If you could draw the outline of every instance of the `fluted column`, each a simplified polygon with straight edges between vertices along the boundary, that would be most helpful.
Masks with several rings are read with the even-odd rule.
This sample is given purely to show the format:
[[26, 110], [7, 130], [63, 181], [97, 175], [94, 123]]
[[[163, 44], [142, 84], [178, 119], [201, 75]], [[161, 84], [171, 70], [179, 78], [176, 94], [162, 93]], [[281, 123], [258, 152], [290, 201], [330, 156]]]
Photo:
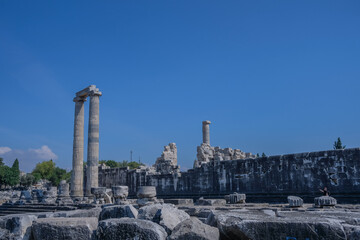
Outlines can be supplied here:
[[91, 187], [98, 187], [98, 172], [99, 150], [99, 97], [101, 96], [101, 92], [97, 91], [92, 91], [89, 93], [90, 99], [89, 114], [88, 143], [87, 166], [86, 196], [91, 196]]
[[77, 97], [73, 100], [75, 103], [75, 112], [74, 127], [73, 150], [73, 160], [72, 164], [73, 168], [71, 180], [71, 197], [83, 197], [83, 171], [84, 149], [84, 103], [87, 98]]
[[202, 123], [203, 139], [203, 143], [211, 145], [210, 144], [210, 133], [209, 126], [211, 123], [211, 122], [207, 120], [208, 121], [203, 121]]

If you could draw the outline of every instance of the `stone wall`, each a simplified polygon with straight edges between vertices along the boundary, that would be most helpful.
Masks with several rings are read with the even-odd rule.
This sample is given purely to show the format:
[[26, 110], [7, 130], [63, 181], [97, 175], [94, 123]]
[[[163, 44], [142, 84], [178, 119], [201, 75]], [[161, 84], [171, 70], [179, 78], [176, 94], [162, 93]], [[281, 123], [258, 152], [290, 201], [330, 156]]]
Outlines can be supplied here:
[[327, 186], [333, 196], [344, 202], [357, 202], [360, 195], [360, 148], [353, 149], [335, 150], [274, 156], [251, 159], [246, 159], [223, 161], [215, 161], [203, 164], [199, 167], [181, 173], [171, 174], [155, 174], [145, 171], [118, 169], [106, 169], [99, 173], [99, 185], [109, 187], [113, 184], [118, 185], [128, 185], [130, 196], [134, 195], [138, 187], [142, 185], [153, 185], [157, 187], [158, 197], [167, 198], [177, 198], [198, 197], [202, 196], [216, 198], [233, 192], [246, 193], [250, 201], [286, 201], [286, 195], [298, 195], [309, 201], [320, 194], [319, 189]]

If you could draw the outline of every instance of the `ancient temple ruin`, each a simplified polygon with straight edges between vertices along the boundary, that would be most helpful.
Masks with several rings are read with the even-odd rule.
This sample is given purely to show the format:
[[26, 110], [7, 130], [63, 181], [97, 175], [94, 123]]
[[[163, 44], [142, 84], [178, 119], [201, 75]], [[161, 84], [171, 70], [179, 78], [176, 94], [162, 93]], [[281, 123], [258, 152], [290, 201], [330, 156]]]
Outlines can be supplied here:
[[180, 172], [180, 167], [177, 163], [177, 148], [175, 143], [169, 143], [169, 145], [165, 146], [164, 145], [164, 150], [162, 153], [161, 157], [158, 158], [153, 166], [155, 169], [155, 171], [161, 174], [169, 174], [176, 173]]
[[89, 114], [87, 159], [86, 175], [87, 179], [86, 178], [85, 196], [91, 196], [91, 187], [98, 187], [98, 171], [99, 149], [99, 98], [102, 94], [95, 85], [90, 85], [90, 86], [76, 93], [74, 100], [75, 104], [74, 135], [73, 146], [73, 169], [71, 181], [71, 196], [75, 198], [80, 198], [84, 196], [83, 183], [84, 183], [83, 179], [84, 145], [84, 103], [89, 95], [90, 99]]
[[194, 168], [200, 167], [203, 163], [213, 162], [214, 161], [235, 160], [240, 159], [255, 158], [256, 156], [250, 153], [246, 153], [242, 151], [239, 149], [225, 148], [223, 149], [219, 147], [212, 147], [210, 144], [210, 130], [209, 125], [212, 123], [209, 121], [203, 121], [202, 132], [203, 130], [203, 142], [200, 147], [199, 145], [197, 148], [197, 160], [195, 160], [194, 164]]

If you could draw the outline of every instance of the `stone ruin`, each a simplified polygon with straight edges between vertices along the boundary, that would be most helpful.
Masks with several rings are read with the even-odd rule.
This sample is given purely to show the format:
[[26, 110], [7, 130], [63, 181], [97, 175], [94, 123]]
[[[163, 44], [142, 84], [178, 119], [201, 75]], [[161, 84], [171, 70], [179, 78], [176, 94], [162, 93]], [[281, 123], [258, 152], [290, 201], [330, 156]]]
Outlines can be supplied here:
[[179, 173], [180, 171], [180, 167], [177, 163], [177, 148], [175, 143], [169, 143], [169, 145], [165, 146], [164, 145], [164, 150], [161, 155], [162, 156], [158, 158], [153, 166], [155, 169], [155, 171], [161, 174], [168, 174]]
[[210, 133], [209, 126], [211, 122], [209, 121], [203, 121], [203, 143], [199, 146], [197, 148], [197, 160], [195, 160], [194, 164], [194, 168], [201, 167], [202, 164], [205, 163], [217, 161], [223, 161], [243, 159], [256, 158], [256, 156], [250, 153], [248, 153], [244, 152], [239, 149], [225, 148], [223, 149], [219, 147], [212, 147], [210, 144]]

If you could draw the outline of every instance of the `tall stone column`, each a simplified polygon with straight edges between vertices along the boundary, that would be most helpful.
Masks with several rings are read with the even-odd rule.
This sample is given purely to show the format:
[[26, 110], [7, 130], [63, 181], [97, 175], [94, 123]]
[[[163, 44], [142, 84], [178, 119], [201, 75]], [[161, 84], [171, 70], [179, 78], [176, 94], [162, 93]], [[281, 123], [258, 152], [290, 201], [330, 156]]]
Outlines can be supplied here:
[[99, 97], [101, 96], [101, 92], [94, 90], [89, 93], [90, 99], [89, 114], [88, 143], [87, 166], [86, 196], [91, 196], [91, 187], [98, 187], [98, 172], [99, 150]]
[[203, 143], [211, 145], [210, 144], [210, 133], [209, 126], [211, 123], [211, 122], [207, 120], [208, 121], [203, 121], [202, 123], [203, 139]]
[[73, 168], [71, 180], [71, 196], [76, 198], [77, 197], [83, 197], [83, 172], [84, 150], [84, 103], [87, 98], [77, 97], [73, 100], [75, 103], [75, 112], [74, 127], [73, 150]]

